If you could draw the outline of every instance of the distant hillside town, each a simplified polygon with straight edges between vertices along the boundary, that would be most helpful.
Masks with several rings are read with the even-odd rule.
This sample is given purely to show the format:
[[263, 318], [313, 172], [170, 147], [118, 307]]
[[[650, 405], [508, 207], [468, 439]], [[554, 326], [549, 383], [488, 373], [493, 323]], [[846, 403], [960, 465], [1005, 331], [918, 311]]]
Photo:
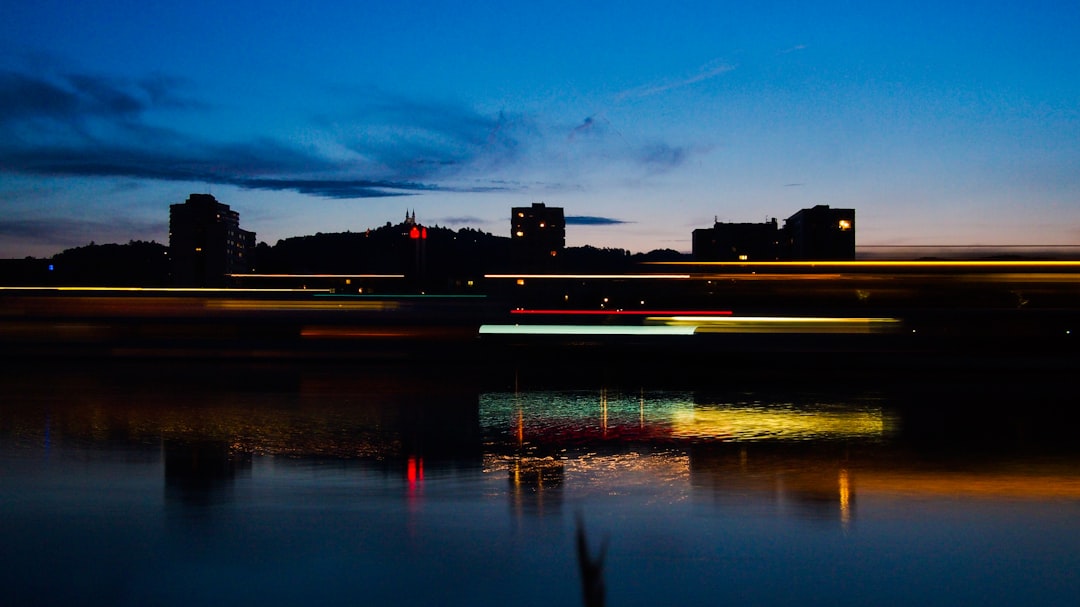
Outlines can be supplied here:
[[761, 224], [715, 222], [713, 227], [693, 230], [693, 252], [689, 255], [668, 249], [635, 254], [619, 248], [567, 247], [564, 208], [538, 203], [511, 209], [509, 238], [469, 228], [453, 229], [421, 224], [413, 211], [406, 213], [403, 221], [357, 232], [322, 233], [283, 239], [272, 245], [256, 242], [256, 233], [240, 228], [240, 214], [210, 195], [194, 193], [183, 203], [169, 205], [169, 246], [151, 242], [86, 246], [64, 251], [47, 260], [4, 260], [0, 265], [0, 277], [6, 284], [212, 287], [270, 285], [305, 277], [324, 280], [382, 276], [403, 278], [419, 289], [451, 292], [493, 273], [625, 273], [644, 261], [677, 261], [853, 260], [855, 256], [855, 218], [853, 209], [834, 209], [824, 205], [798, 211], [779, 226], [776, 218]]

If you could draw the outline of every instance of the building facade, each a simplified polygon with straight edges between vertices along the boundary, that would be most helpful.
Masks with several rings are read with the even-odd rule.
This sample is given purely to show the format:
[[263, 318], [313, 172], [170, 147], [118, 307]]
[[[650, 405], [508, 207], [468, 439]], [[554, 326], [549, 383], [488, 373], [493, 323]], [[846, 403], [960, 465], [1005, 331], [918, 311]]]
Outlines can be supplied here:
[[229, 275], [251, 273], [254, 268], [255, 233], [239, 228], [239, 214], [227, 205], [218, 202], [211, 194], [191, 194], [184, 203], [170, 205], [169, 245], [172, 268], [173, 283], [180, 286], [223, 286], [229, 283]]
[[565, 224], [564, 209], [560, 207], [549, 207], [542, 203], [534, 203], [529, 207], [512, 207], [511, 226], [511, 239], [513, 251], [518, 260], [533, 266], [546, 264], [554, 261], [565, 249]]
[[763, 223], [726, 223], [716, 222], [712, 228], [694, 230], [692, 234], [692, 249], [694, 261], [776, 261], [779, 255], [780, 235], [776, 218]]
[[808, 209], [802, 209], [787, 219], [784, 226], [784, 238], [785, 258], [793, 260], [835, 260], [842, 261], [855, 259], [855, 209], [835, 209], [825, 205], [818, 205]]
[[779, 229], [775, 218], [764, 223], [715, 223], [713, 227], [694, 230], [692, 234], [693, 256], [696, 261], [726, 261], [829, 260], [845, 261], [855, 259], [855, 209], [834, 209], [826, 205], [818, 205], [809, 209], [803, 209], [786, 219], [783, 227]]

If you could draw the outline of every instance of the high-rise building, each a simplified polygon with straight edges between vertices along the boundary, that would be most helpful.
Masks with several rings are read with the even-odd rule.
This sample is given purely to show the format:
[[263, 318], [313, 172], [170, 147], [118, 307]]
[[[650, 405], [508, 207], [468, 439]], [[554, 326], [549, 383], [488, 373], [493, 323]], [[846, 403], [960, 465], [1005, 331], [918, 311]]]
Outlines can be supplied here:
[[783, 228], [785, 257], [794, 260], [855, 260], [855, 209], [834, 209], [826, 205], [818, 205], [808, 209], [802, 209], [787, 219]]
[[227, 205], [220, 203], [210, 194], [191, 194], [184, 203], [170, 205], [170, 221], [169, 244], [174, 284], [186, 286], [222, 286], [228, 283], [228, 275], [253, 272], [256, 233], [240, 229], [239, 224], [239, 214]]
[[512, 207], [511, 228], [511, 239], [514, 250], [519, 259], [534, 265], [549, 262], [562, 253], [565, 247], [565, 221], [563, 207], [548, 207], [543, 203], [534, 203], [529, 207]]

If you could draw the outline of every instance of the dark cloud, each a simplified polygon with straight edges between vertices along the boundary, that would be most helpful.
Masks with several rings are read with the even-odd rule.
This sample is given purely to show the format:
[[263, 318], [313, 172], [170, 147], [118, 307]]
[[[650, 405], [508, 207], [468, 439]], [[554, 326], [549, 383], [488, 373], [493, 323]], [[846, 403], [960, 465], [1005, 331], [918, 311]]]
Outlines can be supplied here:
[[566, 216], [565, 221], [567, 225], [590, 225], [594, 226], [611, 225], [617, 225], [631, 223], [623, 220], [612, 218], [593, 216]]
[[[528, 189], [525, 185], [476, 178], [494, 176], [526, 157], [534, 163], [552, 159], [544, 142], [567, 131], [538, 127], [531, 119], [502, 112], [485, 115], [461, 103], [429, 102], [378, 95], [354, 108], [344, 123], [323, 117], [320, 124], [351, 153], [333, 159], [313, 149], [266, 138], [221, 143], [153, 123], [162, 110], [190, 112], [209, 108], [189, 98], [185, 82], [156, 75], [139, 80], [111, 78], [90, 74], [42, 74], [0, 70], [0, 171], [47, 176], [111, 177], [231, 185], [250, 189], [292, 191], [325, 198], [352, 199], [406, 195], [435, 191], [479, 193]], [[689, 153], [686, 148], [661, 143], [640, 147], [631, 146], [600, 115], [587, 117], [573, 132], [589, 133], [586, 158], [608, 158], [660, 173], [684, 163]], [[619, 137], [608, 142], [608, 132]]]
[[441, 218], [441, 221], [449, 225], [460, 225], [471, 226], [486, 223], [488, 220], [474, 216], [452, 216]]
[[151, 108], [194, 108], [202, 105], [184, 98], [176, 93], [181, 81], [161, 76], [153, 76], [140, 80], [132, 81], [87, 74], [71, 74], [59, 76], [37, 76], [7, 70], [0, 72], [0, 122], [9, 122], [30, 117], [55, 121], [59, 123], [82, 122], [88, 118], [99, 117], [115, 120], [132, 120]]
[[141, 115], [156, 107], [199, 107], [171, 91], [179, 82], [158, 76], [136, 83], [83, 75], [51, 79], [4, 71], [0, 76], [0, 161], [4, 170], [39, 175], [135, 178], [168, 181], [190, 181], [215, 184], [229, 184], [251, 189], [286, 190], [330, 198], [361, 198], [393, 196], [438, 188], [408, 180], [348, 178], [349, 166], [270, 139], [221, 144], [198, 140], [189, 135], [145, 123]]
[[662, 171], [674, 168], [683, 164], [689, 156], [688, 150], [682, 146], [677, 147], [664, 143], [654, 143], [640, 149], [637, 158], [638, 162], [653, 169]]
[[518, 161], [522, 146], [518, 132], [529, 131], [525, 118], [514, 118], [503, 112], [492, 115], [481, 114], [464, 105], [437, 101], [428, 102], [376, 94], [376, 99], [353, 109], [355, 124], [347, 127], [346, 144], [351, 150], [375, 162], [392, 174], [411, 179], [427, 179], [451, 177], [465, 170], [480, 172], [496, 170]]
[[596, 120], [593, 116], [589, 116], [584, 119], [582, 123], [573, 128], [568, 138], [571, 140], [578, 136], [583, 136], [595, 133], [600, 129]]
[[386, 137], [353, 137], [349, 145], [363, 160], [336, 160], [267, 138], [223, 144], [213, 143], [149, 123], [143, 116], [153, 109], [197, 109], [202, 105], [184, 99], [181, 82], [158, 75], [135, 82], [87, 75], [48, 77], [0, 71], [0, 164], [3, 170], [40, 175], [131, 178], [233, 185], [251, 189], [289, 191], [335, 199], [399, 196], [428, 191], [486, 192], [507, 190], [502, 186], [463, 187], [430, 183], [425, 180], [444, 180], [467, 168], [491, 170], [514, 160], [519, 143], [513, 135], [513, 122], [504, 113], [486, 117], [461, 106], [392, 100], [368, 107], [368, 115]]
[[248, 189], [270, 190], [283, 191], [287, 190], [326, 198], [345, 199], [385, 197], [410, 195], [422, 191], [435, 191], [436, 187], [417, 183], [384, 181], [355, 180], [253, 178], [255, 179], [234, 179], [227, 183]]

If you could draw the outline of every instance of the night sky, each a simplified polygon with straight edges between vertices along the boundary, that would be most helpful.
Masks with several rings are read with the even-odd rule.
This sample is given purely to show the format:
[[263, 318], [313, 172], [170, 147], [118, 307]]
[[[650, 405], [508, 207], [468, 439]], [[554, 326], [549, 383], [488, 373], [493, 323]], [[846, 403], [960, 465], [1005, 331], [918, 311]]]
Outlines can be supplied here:
[[167, 241], [168, 205], [207, 191], [240, 213], [241, 225], [265, 241], [319, 232], [358, 231], [401, 220], [414, 208], [421, 223], [510, 235], [510, 208], [540, 201], [566, 209], [567, 244], [689, 251], [691, 231], [719, 221], [760, 222], [818, 204], [857, 209], [858, 245], [1080, 245], [1080, 3], [1046, 1], [959, 3], [923, 2], [559, 2], [205, 2], [0, 0], [0, 257], [45, 256], [90, 242]]

